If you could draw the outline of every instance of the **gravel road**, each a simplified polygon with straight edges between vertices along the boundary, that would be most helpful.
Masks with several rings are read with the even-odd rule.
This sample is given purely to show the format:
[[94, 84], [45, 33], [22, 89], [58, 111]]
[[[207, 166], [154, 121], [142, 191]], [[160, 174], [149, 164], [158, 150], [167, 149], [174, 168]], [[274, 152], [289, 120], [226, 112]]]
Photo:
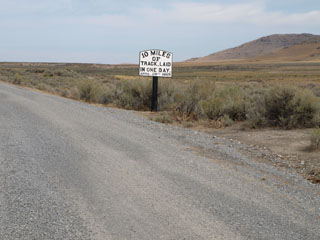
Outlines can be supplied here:
[[228, 140], [192, 130], [169, 126], [147, 120], [130, 111], [95, 106], [0, 83], [0, 239], [64, 239], [147, 239], [233, 239], [320, 239], [320, 185], [313, 185], [294, 173], [255, 161], [242, 150], [250, 147], [245, 144]]

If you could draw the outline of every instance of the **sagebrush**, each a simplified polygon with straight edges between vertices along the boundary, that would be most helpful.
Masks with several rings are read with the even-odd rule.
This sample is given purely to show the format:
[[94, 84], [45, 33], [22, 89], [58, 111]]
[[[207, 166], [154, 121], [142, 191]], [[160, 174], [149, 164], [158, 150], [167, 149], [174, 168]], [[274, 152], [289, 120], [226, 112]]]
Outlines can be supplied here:
[[[288, 69], [298, 69], [296, 65], [267, 65], [197, 66], [175, 68], [175, 79], [159, 79], [158, 110], [167, 112], [161, 121], [168, 119], [173, 119], [184, 122], [188, 121], [192, 122], [197, 121], [220, 122], [224, 127], [240, 121], [245, 122], [252, 128], [271, 126], [285, 129], [311, 127], [316, 127], [320, 125], [319, 105], [319, 86], [316, 82], [319, 66], [314, 64], [304, 64], [301, 71], [299, 70], [289, 72]], [[18, 64], [6, 65], [2, 67], [0, 63], [0, 79], [16, 84], [35, 88], [70, 98], [83, 100], [87, 102], [116, 106], [129, 109], [146, 111], [150, 110], [152, 82], [151, 78], [141, 78], [137, 76], [137, 70], [133, 67], [117, 67], [82, 64], [46, 64], [26, 67]], [[311, 83], [304, 83], [293, 87], [290, 81], [294, 79], [305, 79], [305, 69], [314, 74], [306, 76]], [[272, 84], [265, 83], [266, 78], [279, 82], [288, 81], [288, 84]], [[276, 74], [270, 70], [277, 70]], [[283, 72], [277, 71], [283, 68]]]

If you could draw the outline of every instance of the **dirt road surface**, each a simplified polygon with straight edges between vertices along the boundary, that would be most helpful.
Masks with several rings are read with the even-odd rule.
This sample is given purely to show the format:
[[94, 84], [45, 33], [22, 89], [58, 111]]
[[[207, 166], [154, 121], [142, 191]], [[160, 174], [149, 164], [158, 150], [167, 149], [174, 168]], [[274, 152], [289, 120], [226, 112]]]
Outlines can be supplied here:
[[311, 184], [298, 175], [255, 161], [238, 150], [240, 145], [218, 137], [214, 138], [208, 134], [152, 122], [139, 116], [133, 112], [90, 105], [5, 84], [0, 82], [0, 239], [198, 239], [320, 239], [320, 186]]

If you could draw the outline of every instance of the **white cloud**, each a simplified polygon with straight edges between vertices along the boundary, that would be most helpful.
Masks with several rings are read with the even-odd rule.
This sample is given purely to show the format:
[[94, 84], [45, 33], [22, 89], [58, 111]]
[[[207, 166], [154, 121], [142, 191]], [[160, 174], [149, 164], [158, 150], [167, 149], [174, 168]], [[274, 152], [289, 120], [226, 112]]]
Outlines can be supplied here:
[[165, 10], [161, 10], [153, 8], [145, 8], [144, 10], [138, 9], [134, 10], [135, 14], [139, 13], [146, 18], [153, 22], [171, 22], [173, 21], [187, 23], [245, 23], [268, 26], [277, 25], [293, 26], [294, 25], [319, 25], [320, 21], [320, 10], [302, 13], [290, 13], [292, 14], [276, 11], [267, 11], [264, 4], [260, 1], [256, 2], [239, 4], [224, 4], [202, 3], [191, 2], [187, 3], [180, 2], [171, 4], [170, 7]]
[[214, 23], [237, 23], [252, 24], [264, 26], [293, 26], [297, 25], [314, 26], [319, 25], [320, 19], [320, 9], [309, 12], [299, 13], [286, 13], [279, 11], [268, 11], [265, 6], [262, 0], [258, 0], [244, 3], [226, 4], [174, 1], [168, 4], [164, 4], [163, 8], [155, 8], [152, 4], [146, 5], [149, 7], [129, 8], [133, 5], [127, 6], [123, 13], [110, 13], [106, 3], [99, 15], [94, 13], [97, 7], [94, 3], [100, 3], [87, 0], [88, 13], [84, 11], [85, 7], [79, 7], [80, 2], [73, 0], [27, 0], [12, 0], [10, 1], [0, 0], [0, 14], [6, 16], [12, 16], [11, 20], [24, 15], [28, 15], [37, 21], [42, 18], [48, 18], [55, 19], [59, 22], [87, 24], [90, 25], [122, 27], [131, 27], [139, 23], [148, 25], [152, 24], [173, 23], [193, 23], [197, 24]]
[[177, 18], [179, 20], [190, 22], [232, 22], [237, 21], [240, 19], [246, 19], [258, 15], [264, 8], [259, 4], [253, 3], [255, 4], [241, 4], [225, 5], [211, 4], [189, 3], [178, 3], [173, 5], [173, 18]]
[[287, 14], [288, 15], [281, 13], [265, 13], [261, 18], [257, 18], [256, 17], [255, 22], [259, 24], [270, 25], [277, 25], [294, 26], [298, 26], [296, 25], [302, 26], [319, 25], [320, 21], [320, 11], [312, 11], [310, 12], [303, 13]]

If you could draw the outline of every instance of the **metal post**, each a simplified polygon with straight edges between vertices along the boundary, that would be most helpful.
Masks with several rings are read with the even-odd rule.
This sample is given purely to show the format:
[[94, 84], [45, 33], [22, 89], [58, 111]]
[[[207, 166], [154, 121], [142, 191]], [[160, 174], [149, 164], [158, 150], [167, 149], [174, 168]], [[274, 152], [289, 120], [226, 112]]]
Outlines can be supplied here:
[[152, 98], [151, 111], [157, 112], [158, 108], [158, 81], [158, 77], [153, 77], [153, 85]]

